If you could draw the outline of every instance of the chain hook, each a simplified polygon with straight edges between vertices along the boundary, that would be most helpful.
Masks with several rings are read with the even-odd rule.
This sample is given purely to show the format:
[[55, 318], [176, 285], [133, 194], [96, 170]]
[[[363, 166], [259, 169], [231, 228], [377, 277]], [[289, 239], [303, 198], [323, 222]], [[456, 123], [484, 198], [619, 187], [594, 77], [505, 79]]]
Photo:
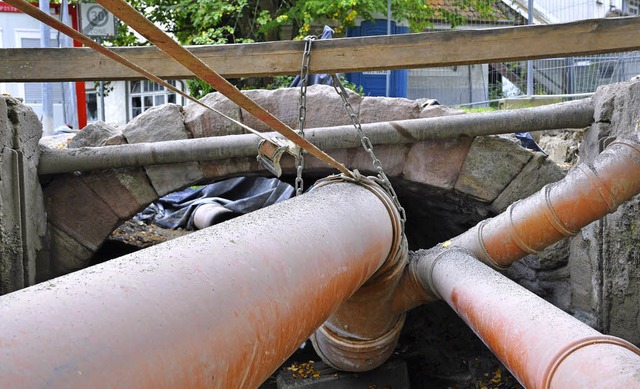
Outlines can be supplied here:
[[385, 173], [380, 161], [376, 156], [373, 150], [373, 146], [370, 139], [365, 134], [357, 114], [348, 100], [348, 92], [336, 74], [331, 75], [334, 84], [334, 88], [343, 101], [344, 107], [351, 120], [353, 125], [357, 131], [364, 149], [368, 153], [372, 160], [373, 167], [377, 173], [377, 177], [369, 177], [381, 186], [390, 196], [400, 215], [402, 226], [402, 230], [403, 234], [406, 220], [406, 212], [400, 203], [397, 195], [389, 179]]
[[[312, 42], [318, 38], [312, 35], [304, 37], [305, 44], [302, 59], [300, 77], [300, 91], [298, 125], [299, 135], [304, 138], [304, 129], [306, 118], [307, 107], [306, 100], [306, 96], [309, 79], [309, 75], [310, 65], [309, 67]], [[304, 150], [300, 149], [295, 156], [296, 175], [295, 184], [295, 192], [296, 196], [302, 194], [304, 189], [304, 184], [302, 175], [304, 167]]]

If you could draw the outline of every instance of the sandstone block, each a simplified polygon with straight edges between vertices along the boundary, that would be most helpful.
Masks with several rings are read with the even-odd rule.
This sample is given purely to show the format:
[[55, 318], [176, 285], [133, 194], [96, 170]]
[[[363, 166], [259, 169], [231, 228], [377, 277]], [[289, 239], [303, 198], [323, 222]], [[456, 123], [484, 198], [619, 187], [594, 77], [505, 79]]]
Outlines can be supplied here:
[[440, 105], [430, 105], [425, 107], [420, 111], [419, 118], [427, 118], [454, 115], [464, 114], [465, 112], [459, 109], [454, 109], [446, 106]]
[[403, 172], [404, 177], [408, 180], [425, 184], [448, 190], [453, 189], [471, 146], [473, 139], [468, 137], [461, 137], [461, 138], [417, 143], [411, 146]]
[[202, 170], [205, 180], [210, 181], [215, 181], [235, 176], [241, 175], [264, 174], [268, 174], [266, 170], [258, 163], [255, 157], [244, 157], [240, 158], [235, 158], [223, 161], [218, 161], [202, 162]]
[[[410, 148], [410, 145], [378, 145], [374, 147], [374, 153], [381, 163], [386, 175], [390, 177], [401, 175], [404, 169], [406, 157]], [[362, 147], [355, 149], [349, 149], [348, 157], [344, 161], [347, 167], [359, 169], [360, 173], [369, 172], [374, 175], [377, 174], [370, 155]]]
[[377, 97], [364, 97], [360, 105], [359, 117], [362, 123], [384, 122], [398, 120], [412, 119], [420, 117], [421, 107], [417, 101], [401, 98]]
[[133, 143], [156, 142], [168, 140], [187, 139], [191, 137], [189, 132], [185, 129], [184, 120], [184, 116], [182, 107], [174, 104], [167, 104], [159, 106], [153, 107], [144, 112], [136, 117], [127, 124], [122, 132], [129, 143]]
[[174, 191], [182, 189], [187, 186], [195, 184], [201, 180], [204, 176], [199, 163], [195, 162], [190, 162], [186, 163], [165, 165], [154, 165], [145, 167], [146, 172], [158, 196], [163, 196]]
[[560, 167], [541, 153], [533, 153], [533, 156], [529, 160], [522, 170], [507, 186], [492, 203], [492, 207], [498, 212], [504, 211], [509, 205], [518, 200], [528, 197], [541, 189], [547, 184], [558, 181], [564, 177], [565, 173]]
[[49, 224], [51, 239], [51, 248], [50, 255], [52, 259], [51, 268], [52, 266], [50, 277], [63, 275], [87, 267], [94, 251], [90, 250], [73, 238], [54, 226]]
[[454, 190], [468, 194], [478, 199], [489, 202], [493, 201], [519, 173], [532, 156], [532, 153], [524, 149], [517, 144], [509, 140], [498, 137], [475, 137], [454, 187]]
[[66, 234], [91, 251], [96, 251], [101, 245], [103, 241], [119, 223], [119, 218], [116, 212], [106, 203], [79, 177], [68, 175], [64, 179], [58, 178], [48, 185], [44, 191], [45, 203], [50, 224]]
[[[351, 124], [351, 120], [346, 112], [341, 98], [332, 86], [324, 85], [310, 85], [307, 90], [306, 101], [307, 107], [305, 128], [327, 127]], [[260, 90], [246, 91], [245, 94], [293, 129], [298, 129], [300, 88], [282, 88], [275, 90]], [[268, 127], [247, 112], [242, 110], [243, 123], [259, 131], [271, 131]], [[362, 98], [352, 91], [348, 91], [349, 95], [348, 100], [357, 113]]]
[[[168, 104], [151, 108], [128, 123], [123, 132], [129, 143], [155, 142], [169, 140], [187, 139], [191, 137], [185, 126], [182, 107], [172, 104]], [[202, 178], [202, 172], [197, 162], [190, 162], [181, 164], [150, 166], [144, 167], [157, 194], [161, 196], [197, 182]]]
[[155, 201], [159, 197], [151, 185], [147, 176], [142, 169], [117, 169], [119, 170], [97, 171], [83, 174], [82, 179], [100, 199], [110, 207], [118, 216], [122, 220], [129, 219], [151, 202]]

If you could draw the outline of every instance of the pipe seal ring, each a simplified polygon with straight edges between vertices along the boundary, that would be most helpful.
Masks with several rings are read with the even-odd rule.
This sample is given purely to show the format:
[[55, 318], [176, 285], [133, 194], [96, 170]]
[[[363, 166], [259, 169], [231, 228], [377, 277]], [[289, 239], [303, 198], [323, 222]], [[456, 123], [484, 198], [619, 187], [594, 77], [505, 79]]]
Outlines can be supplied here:
[[[414, 272], [417, 274], [426, 274], [426, 277], [418, 277], [418, 280], [422, 280], [421, 284], [424, 290], [441, 300], [443, 300], [442, 296], [438, 293], [433, 280], [433, 274], [435, 267], [440, 259], [446, 254], [450, 254], [454, 252], [459, 252], [468, 255], [472, 255], [470, 252], [463, 248], [456, 246], [449, 248], [445, 248], [440, 245], [437, 247], [439, 251], [433, 258], [426, 261], [418, 261], [415, 266], [421, 267], [424, 272], [420, 271]], [[425, 281], [427, 285], [424, 285]]]
[[608, 344], [620, 346], [640, 356], [640, 349], [629, 342], [613, 336], [605, 335], [596, 335], [594, 336], [588, 337], [576, 340], [568, 344], [564, 347], [552, 358], [552, 362], [548, 364], [543, 373], [542, 380], [539, 386], [541, 388], [550, 389], [553, 376], [563, 361], [574, 352], [582, 348], [595, 344]]
[[[489, 253], [484, 243], [483, 232], [484, 227], [488, 224], [491, 219], [484, 219], [478, 224], [478, 228], [476, 230], [477, 247], [481, 250], [483, 256], [478, 256], [481, 261], [494, 269], [499, 270], [505, 270], [509, 268], [509, 266], [505, 266], [500, 264], [495, 261]], [[475, 254], [472, 255], [476, 256]]]
[[408, 252], [402, 247], [407, 245], [403, 230], [403, 225], [400, 213], [389, 194], [378, 184], [371, 178], [361, 175], [357, 169], [353, 171], [354, 177], [348, 177], [343, 174], [332, 175], [324, 178], [317, 181], [312, 190], [330, 184], [342, 182], [346, 182], [359, 185], [371, 191], [375, 196], [379, 198], [386, 208], [391, 219], [393, 234], [391, 247], [388, 256], [370, 279], [376, 278], [387, 271], [391, 270], [399, 264], [404, 265], [407, 259], [407, 255], [400, 255], [404, 252]]
[[566, 237], [576, 236], [579, 230], [573, 230], [568, 227], [564, 224], [554, 208], [552, 203], [551, 196], [551, 191], [554, 185], [552, 184], [547, 184], [544, 188], [544, 195], [546, 206], [544, 210], [544, 214], [547, 220], [551, 225], [554, 229]]

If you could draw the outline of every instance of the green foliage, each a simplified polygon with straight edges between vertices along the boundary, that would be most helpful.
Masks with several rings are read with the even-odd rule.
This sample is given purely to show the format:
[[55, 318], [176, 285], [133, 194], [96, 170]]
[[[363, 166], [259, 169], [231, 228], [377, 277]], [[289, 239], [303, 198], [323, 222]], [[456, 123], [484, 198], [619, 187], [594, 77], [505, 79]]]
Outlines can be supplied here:
[[459, 108], [468, 113], [479, 113], [492, 112], [498, 110], [498, 108], [496, 107], [491, 106], [487, 107], [469, 107], [463, 106]]
[[[184, 44], [206, 44], [235, 43], [272, 40], [278, 40], [284, 26], [291, 27], [294, 35], [286, 38], [302, 38], [310, 32], [312, 24], [322, 24], [330, 20], [338, 34], [342, 33], [346, 27], [352, 26], [357, 18], [371, 20], [375, 14], [387, 14], [387, 0], [234, 0], [230, 1], [216, 0], [133, 0], [129, 2], [152, 21], [162, 26]], [[450, 0], [447, 8], [436, 8], [427, 0], [391, 0], [392, 15], [395, 19], [408, 21], [412, 31], [422, 31], [431, 26], [430, 20], [437, 19], [445, 21], [455, 27], [465, 22], [463, 15], [464, 11], [471, 9], [486, 19], [492, 18], [495, 13], [494, 6], [497, 0]]]
[[216, 91], [208, 84], [200, 79], [188, 79], [187, 82], [188, 90], [190, 95], [197, 99], [199, 99], [210, 93]]
[[276, 76], [271, 78], [270, 82], [266, 85], [265, 89], [276, 89], [285, 87], [289, 87], [295, 78], [294, 76]]
[[[330, 24], [338, 34], [343, 33], [347, 27], [352, 26], [357, 18], [372, 20], [375, 14], [387, 14], [387, 0], [198, 0], [130, 0], [129, 3], [151, 20], [176, 38], [183, 45], [204, 45], [269, 41], [284, 39], [300, 39], [312, 33], [318, 33], [314, 29], [317, 25]], [[392, 15], [395, 19], [409, 22], [411, 31], [423, 31], [431, 26], [431, 20], [442, 20], [454, 27], [464, 23], [463, 11], [471, 9], [486, 19], [491, 19], [495, 13], [496, 0], [448, 0], [449, 5], [448, 9], [436, 8], [427, 0], [391, 0]], [[272, 77], [258, 82], [254, 80], [235, 80], [236, 86], [244, 88], [282, 86], [283, 80]], [[211, 92], [211, 88], [202, 81], [189, 81], [189, 89], [196, 97]], [[123, 27], [118, 38], [113, 44], [118, 45], [136, 45], [136, 39], [130, 31]], [[288, 36], [283, 35], [285, 31], [290, 32]]]

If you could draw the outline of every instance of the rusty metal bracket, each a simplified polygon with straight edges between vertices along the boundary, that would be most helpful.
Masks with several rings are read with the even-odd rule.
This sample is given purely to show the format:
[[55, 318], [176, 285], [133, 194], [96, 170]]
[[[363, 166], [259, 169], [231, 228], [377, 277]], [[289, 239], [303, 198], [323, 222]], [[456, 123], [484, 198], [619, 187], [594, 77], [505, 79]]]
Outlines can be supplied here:
[[276, 177], [280, 177], [282, 174], [282, 169], [279, 161], [284, 154], [286, 152], [295, 157], [300, 151], [300, 147], [288, 140], [277, 138], [272, 138], [270, 139], [262, 139], [258, 146], [258, 150], [257, 161], [271, 173]]

